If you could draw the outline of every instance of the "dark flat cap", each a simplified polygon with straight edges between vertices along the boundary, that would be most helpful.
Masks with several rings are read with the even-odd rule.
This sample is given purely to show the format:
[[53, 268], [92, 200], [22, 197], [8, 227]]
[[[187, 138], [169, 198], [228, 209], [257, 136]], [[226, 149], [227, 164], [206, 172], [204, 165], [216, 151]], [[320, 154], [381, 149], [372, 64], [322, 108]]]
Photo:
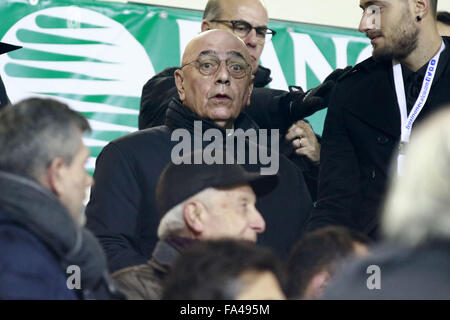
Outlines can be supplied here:
[[17, 46], [9, 44], [2, 42], [0, 42], [0, 55], [6, 53], [22, 48], [21, 46]]
[[[278, 183], [278, 175], [262, 175], [259, 173], [247, 172], [241, 165], [235, 164], [188, 164], [184, 162], [178, 165], [170, 163], [164, 169], [159, 179], [156, 190], [156, 200], [162, 216], [174, 207], [203, 190], [209, 188], [226, 188], [245, 184], [249, 184], [253, 189], [257, 197], [260, 197], [271, 192], [275, 188]], [[192, 155], [185, 157], [192, 159]]]

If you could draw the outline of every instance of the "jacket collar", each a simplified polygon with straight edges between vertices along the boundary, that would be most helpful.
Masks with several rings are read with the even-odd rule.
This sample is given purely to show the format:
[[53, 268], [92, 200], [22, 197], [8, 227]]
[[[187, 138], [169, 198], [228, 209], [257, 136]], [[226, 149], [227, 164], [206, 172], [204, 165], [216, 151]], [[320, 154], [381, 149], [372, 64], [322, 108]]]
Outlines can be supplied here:
[[272, 80], [271, 76], [270, 78], [271, 72], [271, 70], [260, 65], [259, 65], [257, 70], [255, 74], [254, 85], [255, 87], [259, 87], [258, 88], [267, 86]]
[[[218, 129], [224, 134], [226, 133], [224, 129], [218, 126], [212, 121], [209, 119], [201, 118], [189, 109], [189, 108], [182, 104], [180, 100], [173, 98], [169, 104], [168, 109], [166, 113], [166, 118], [165, 125], [174, 131], [174, 129], [183, 128], [189, 130], [190, 132], [194, 132], [194, 121], [202, 121], [202, 130], [204, 131], [210, 129]], [[235, 128], [240, 128], [244, 130], [251, 129], [259, 129], [258, 125], [244, 112], [241, 112], [234, 124]]]
[[155, 262], [158, 267], [165, 270], [170, 270], [172, 266], [183, 250], [189, 247], [198, 242], [198, 240], [179, 237], [173, 237], [168, 239], [158, 241], [153, 252], [152, 257], [153, 262]]

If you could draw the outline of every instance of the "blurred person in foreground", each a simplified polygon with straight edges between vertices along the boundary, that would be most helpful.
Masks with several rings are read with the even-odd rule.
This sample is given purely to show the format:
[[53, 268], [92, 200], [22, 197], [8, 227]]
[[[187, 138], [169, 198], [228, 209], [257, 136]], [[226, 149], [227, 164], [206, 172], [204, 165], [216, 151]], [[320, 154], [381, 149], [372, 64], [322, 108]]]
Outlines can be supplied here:
[[[246, 172], [240, 165], [215, 164], [211, 165], [203, 164], [183, 164], [179, 165], [169, 164], [161, 175], [156, 191], [158, 203], [162, 217], [158, 230], [159, 240], [153, 252], [152, 258], [145, 264], [122, 269], [112, 274], [121, 291], [125, 293], [129, 299], [140, 299], [149, 300], [160, 299], [163, 281], [171, 271], [172, 266], [177, 257], [187, 248], [200, 241], [215, 239], [227, 238], [244, 240], [255, 243], [258, 235], [265, 231], [265, 221], [255, 206], [257, 198], [269, 192], [276, 186], [277, 176], [262, 176], [257, 173]], [[186, 158], [195, 157], [193, 153]]]
[[353, 266], [341, 274], [324, 297], [331, 299], [450, 299], [450, 172], [449, 168], [450, 158], [450, 106], [435, 114], [413, 133], [411, 142], [408, 147], [404, 174], [393, 179], [382, 218], [382, 230], [388, 243], [375, 250], [370, 258]]
[[281, 284], [283, 280], [282, 268], [280, 263], [270, 249], [255, 246], [248, 242], [227, 240], [219, 240], [199, 243], [183, 252], [175, 263], [172, 272], [168, 278], [164, 288], [162, 299], [167, 300], [284, 300], [285, 296], [282, 290]]
[[82, 140], [82, 133], [91, 130], [88, 121], [66, 105], [56, 101], [35, 98], [22, 101], [14, 105], [9, 105], [0, 111], [0, 293], [0, 299], [103, 299], [120, 298], [109, 278], [105, 256], [95, 237], [83, 227], [85, 219], [82, 209], [86, 188], [93, 183], [91, 176], [86, 172], [84, 166], [89, 156], [89, 152]]
[[289, 299], [313, 300], [322, 298], [324, 290], [328, 286], [336, 272], [346, 264], [349, 259], [359, 259], [368, 256], [369, 252], [368, 247], [370, 243], [370, 239], [362, 233], [342, 227], [334, 226], [330, 226], [305, 234], [294, 247], [290, 255], [287, 265], [286, 293]]

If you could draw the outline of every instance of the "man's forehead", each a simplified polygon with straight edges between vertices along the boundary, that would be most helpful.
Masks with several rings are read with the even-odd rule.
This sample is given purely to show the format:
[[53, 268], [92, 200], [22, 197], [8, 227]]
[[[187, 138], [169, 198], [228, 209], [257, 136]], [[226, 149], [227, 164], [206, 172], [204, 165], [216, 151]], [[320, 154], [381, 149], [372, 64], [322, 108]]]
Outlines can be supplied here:
[[268, 17], [266, 8], [262, 4], [259, 0], [227, 0], [222, 2], [222, 14], [220, 19], [243, 20], [248, 22], [255, 26], [266, 26], [268, 22]]
[[214, 36], [203, 37], [196, 40], [189, 48], [188, 53], [191, 59], [199, 56], [203, 52], [209, 52], [213, 53], [218, 56], [226, 56], [230, 54], [238, 54], [242, 56], [247, 60], [248, 53], [244, 43], [232, 34], [226, 31], [226, 35], [222, 34], [215, 33], [219, 36]]

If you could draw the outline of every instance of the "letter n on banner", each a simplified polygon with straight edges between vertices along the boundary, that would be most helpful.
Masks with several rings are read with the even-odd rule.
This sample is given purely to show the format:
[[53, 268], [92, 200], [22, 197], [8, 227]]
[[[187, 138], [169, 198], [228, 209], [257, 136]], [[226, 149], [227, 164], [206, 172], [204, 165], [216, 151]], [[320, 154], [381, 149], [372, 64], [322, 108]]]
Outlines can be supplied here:
[[294, 32], [290, 32], [294, 45], [294, 51], [296, 75], [296, 84], [300, 86], [305, 90], [309, 88], [307, 84], [306, 65], [308, 65], [321, 83], [333, 70], [329, 63], [309, 35]]

